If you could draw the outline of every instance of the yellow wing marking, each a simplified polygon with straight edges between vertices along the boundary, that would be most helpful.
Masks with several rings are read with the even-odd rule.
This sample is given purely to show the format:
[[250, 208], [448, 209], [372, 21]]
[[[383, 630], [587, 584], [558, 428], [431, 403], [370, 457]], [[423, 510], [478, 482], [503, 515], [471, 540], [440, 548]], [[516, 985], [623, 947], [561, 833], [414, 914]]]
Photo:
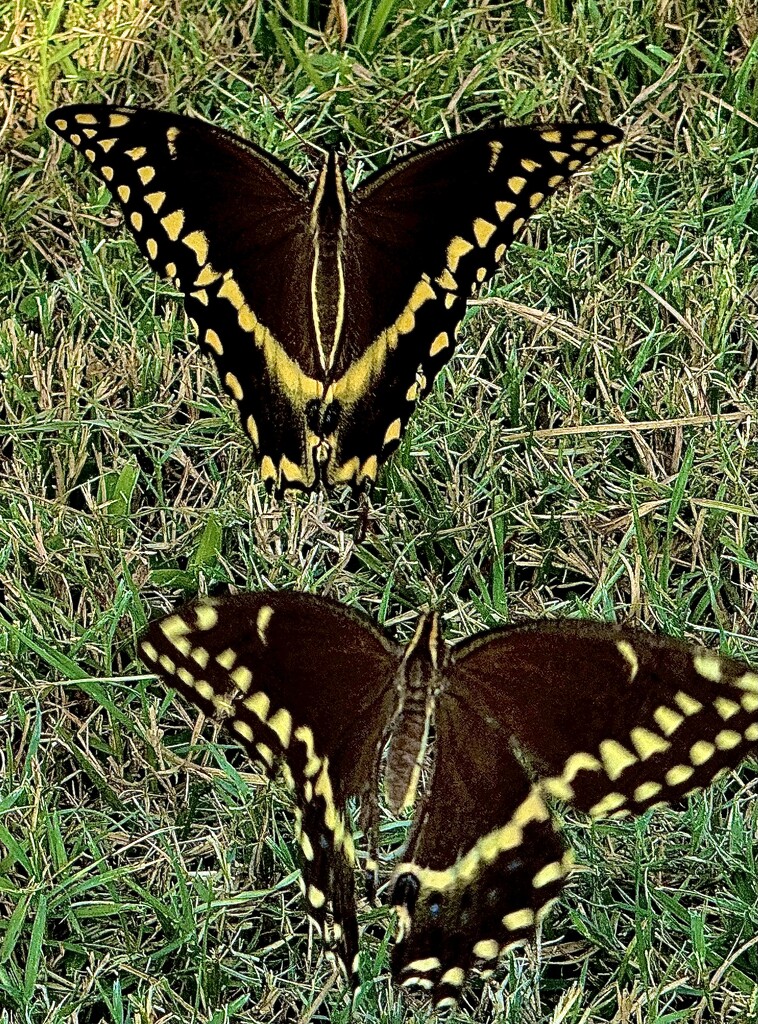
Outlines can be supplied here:
[[149, 660], [154, 662], [158, 660], [158, 650], [148, 641], [143, 641], [141, 644], [142, 651]]
[[161, 219], [161, 223], [165, 229], [169, 237], [172, 241], [176, 241], [179, 237], [181, 231], [184, 224], [184, 213], [180, 210], [176, 210]]
[[639, 667], [639, 661], [632, 644], [625, 640], [620, 640], [615, 644], [618, 650], [630, 667], [630, 672], [629, 683], [633, 682], [637, 674]]
[[667, 785], [672, 787], [680, 785], [688, 780], [694, 773], [694, 769], [690, 766], [680, 764], [673, 767], [666, 772], [665, 779]]
[[623, 772], [626, 768], [638, 762], [638, 758], [620, 743], [614, 739], [606, 739], [599, 744], [599, 748], [607, 776], [611, 781], [615, 781]]
[[697, 673], [707, 680], [716, 683], [720, 682], [722, 675], [720, 661], [719, 657], [709, 652], [697, 653], [693, 658], [693, 665]]
[[430, 347], [429, 355], [434, 358], [437, 355], [449, 346], [449, 338], [446, 332], [442, 332], [436, 336]]
[[683, 716], [672, 709], [664, 705], [660, 705], [654, 712], [653, 717], [661, 732], [664, 736], [668, 736], [672, 735], [684, 720]]
[[223, 347], [219, 337], [216, 331], [210, 328], [206, 330], [205, 337], [205, 342], [219, 355], [223, 355]]
[[157, 191], [145, 195], [145, 202], [152, 210], [156, 216], [159, 210], [166, 199], [166, 192]]
[[292, 718], [289, 712], [284, 708], [280, 708], [266, 723], [271, 730], [275, 732], [283, 748], [287, 748], [290, 744], [292, 725]]
[[687, 694], [682, 691], [678, 691], [674, 697], [674, 701], [686, 717], [689, 717], [701, 711], [704, 706], [693, 697]]
[[699, 740], [694, 743], [690, 749], [690, 760], [693, 765], [699, 766], [705, 763], [714, 755], [716, 748], [714, 744], [704, 740]]
[[496, 226], [485, 219], [480, 217], [475, 220], [473, 224], [473, 231], [477, 242], [480, 247], [485, 247], [492, 237], [496, 230]]
[[231, 648], [227, 648], [215, 657], [216, 662], [222, 667], [228, 671], [231, 671], [236, 661], [237, 655], [236, 651]]
[[385, 434], [383, 444], [385, 446], [394, 441], [399, 439], [402, 428], [402, 422], [398, 417], [389, 426]]
[[504, 916], [503, 921], [504, 926], [509, 930], [514, 931], [532, 926], [534, 922], [534, 911], [530, 908], [526, 908], [510, 913]]
[[[277, 342], [268, 330], [259, 321], [247, 304], [243, 294], [230, 271], [226, 273], [225, 279], [218, 292], [218, 296], [229, 301], [238, 312], [243, 327], [252, 333], [256, 344], [263, 352], [268, 372], [282, 389], [295, 409], [301, 411], [309, 400], [322, 398], [324, 387], [323, 383], [306, 375]], [[261, 463], [261, 473], [265, 479], [276, 479], [276, 470], [272, 460], [267, 455]], [[263, 463], [267, 460], [265, 470]]]
[[191, 232], [182, 238], [182, 242], [192, 250], [196, 257], [199, 266], [203, 266], [207, 262], [209, 244], [207, 237], [201, 230], [196, 230]]
[[630, 737], [634, 746], [638, 753], [641, 760], [645, 760], [657, 753], [662, 753], [668, 750], [671, 746], [670, 742], [657, 734], [643, 727], [636, 727], [630, 731]]
[[591, 817], [602, 817], [617, 809], [626, 803], [626, 798], [623, 794], [616, 792], [611, 792], [588, 810]]
[[225, 376], [225, 383], [227, 387], [236, 401], [241, 401], [243, 397], [243, 390], [237, 377], [232, 372], [227, 372]]

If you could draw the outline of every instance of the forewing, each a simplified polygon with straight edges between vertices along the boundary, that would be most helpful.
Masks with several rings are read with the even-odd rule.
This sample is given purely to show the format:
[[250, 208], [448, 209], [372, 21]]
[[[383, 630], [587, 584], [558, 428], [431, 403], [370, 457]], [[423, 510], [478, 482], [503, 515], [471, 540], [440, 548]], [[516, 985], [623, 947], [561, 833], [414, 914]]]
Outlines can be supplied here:
[[[736, 764], [758, 745], [758, 674], [743, 663], [667, 638], [605, 624], [563, 620], [486, 633], [454, 650], [448, 688], [440, 702], [436, 764], [426, 811], [411, 839], [406, 864], [401, 870], [420, 879], [416, 910], [411, 916], [410, 937], [396, 951], [395, 969], [401, 978], [408, 973], [408, 960], [433, 957], [441, 961], [430, 978], [440, 999], [451, 997], [443, 975], [460, 967], [451, 977], [462, 981], [474, 954], [493, 953], [512, 941], [529, 936], [541, 910], [558, 894], [571, 860], [563, 855], [546, 813], [551, 798], [562, 799], [594, 817], [640, 813], [651, 806], [676, 800], [711, 781], [718, 772]], [[442, 873], [445, 921], [443, 928], [428, 910], [437, 876], [424, 874], [428, 867]]]
[[162, 112], [96, 105], [62, 107], [49, 115], [46, 124], [84, 155], [123, 209], [125, 221], [154, 271], [173, 280], [184, 295], [188, 314], [196, 323], [201, 347], [215, 359], [223, 384], [239, 405], [242, 424], [259, 453], [264, 479], [272, 484], [282, 456], [301, 486], [315, 486], [316, 479], [305, 437], [305, 405], [321, 396], [323, 381], [317, 379], [313, 330], [310, 318], [309, 205], [305, 184], [269, 154], [237, 136], [199, 120]]
[[346, 822], [345, 803], [348, 797], [375, 791], [377, 754], [395, 707], [393, 680], [402, 653], [366, 618], [341, 605], [309, 595], [273, 593], [194, 601], [167, 617], [152, 623], [141, 642], [141, 651], [149, 667], [207, 714], [223, 720], [250, 755], [268, 773], [279, 761], [295, 796], [300, 827], [301, 865], [308, 911], [329, 940], [326, 928], [329, 909], [334, 921], [333, 937], [341, 958], [355, 981], [358, 943], [354, 889], [354, 846]]
[[598, 153], [621, 140], [621, 131], [605, 123], [486, 129], [440, 143], [389, 166], [357, 189], [348, 216], [348, 234], [345, 249], [345, 307], [349, 312], [333, 373], [334, 397], [342, 404], [344, 420], [339, 435], [337, 463], [342, 466], [356, 459], [362, 465], [373, 456], [381, 463], [397, 445], [417, 400], [428, 392], [437, 373], [453, 353], [456, 329], [464, 313], [467, 299], [495, 270], [506, 249], [531, 214], [568, 179]]

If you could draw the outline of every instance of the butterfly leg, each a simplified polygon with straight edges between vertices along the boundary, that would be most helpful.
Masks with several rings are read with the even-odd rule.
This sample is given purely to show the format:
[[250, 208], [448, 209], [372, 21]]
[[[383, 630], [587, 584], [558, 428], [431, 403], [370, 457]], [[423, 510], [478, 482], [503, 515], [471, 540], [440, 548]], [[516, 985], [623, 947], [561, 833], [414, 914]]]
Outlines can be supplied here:
[[[367, 851], [364, 872], [364, 880], [366, 897], [371, 905], [376, 905], [377, 893], [379, 883], [378, 862], [379, 828], [379, 806], [377, 788], [372, 788], [362, 795], [359, 824], [364, 836], [364, 845]], [[377, 776], [379, 767], [377, 762]]]

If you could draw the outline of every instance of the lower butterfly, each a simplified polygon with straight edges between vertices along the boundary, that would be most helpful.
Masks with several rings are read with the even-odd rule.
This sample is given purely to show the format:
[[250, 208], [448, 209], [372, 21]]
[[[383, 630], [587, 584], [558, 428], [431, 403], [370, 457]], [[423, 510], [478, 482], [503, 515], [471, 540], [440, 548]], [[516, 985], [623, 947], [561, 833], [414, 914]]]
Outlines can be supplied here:
[[239, 407], [243, 427], [256, 449], [264, 481], [273, 492], [345, 485], [364, 491], [374, 482], [379, 466], [399, 444], [410, 415], [454, 350], [456, 332], [470, 296], [494, 273], [508, 246], [543, 202], [599, 153], [620, 141], [623, 132], [607, 123], [487, 128], [429, 146], [374, 173], [350, 193], [338, 155], [328, 153], [313, 187], [269, 153], [239, 137], [200, 120], [156, 111], [99, 105], [62, 106], [49, 115], [46, 124], [83, 155], [123, 208], [125, 222], [152, 267], [180, 289], [204, 350], [215, 359], [222, 382]]
[[[301, 593], [260, 593], [196, 601], [151, 624], [140, 644], [146, 664], [207, 714], [223, 721], [265, 773], [280, 767], [294, 795], [305, 898], [309, 912], [357, 985], [358, 937], [354, 883], [356, 856], [345, 805], [349, 797], [361, 798], [361, 827], [367, 839], [369, 868], [374, 871], [382, 767], [387, 804], [393, 812], [413, 805], [423, 763], [431, 759], [433, 769], [402, 858], [394, 873], [391, 899], [399, 919], [391, 968], [398, 984], [429, 990], [437, 1006], [454, 1005], [471, 970], [491, 972], [504, 952], [529, 939], [560, 892], [573, 862], [550, 810], [557, 799], [595, 818], [641, 813], [652, 806], [681, 799], [745, 757], [758, 743], [758, 673], [739, 661], [665, 637], [613, 625], [574, 620], [543, 621], [497, 629], [448, 648], [436, 613], [421, 615], [412, 642], [402, 648], [369, 618], [336, 602]], [[433, 722], [435, 741], [427, 751], [427, 738]]]

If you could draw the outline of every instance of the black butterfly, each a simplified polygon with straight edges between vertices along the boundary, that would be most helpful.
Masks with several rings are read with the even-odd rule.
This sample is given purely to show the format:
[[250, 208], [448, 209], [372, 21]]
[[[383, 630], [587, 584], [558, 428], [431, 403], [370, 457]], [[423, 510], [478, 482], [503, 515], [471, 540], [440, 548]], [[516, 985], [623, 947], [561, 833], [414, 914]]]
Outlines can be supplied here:
[[740, 662], [667, 638], [612, 625], [572, 620], [538, 622], [493, 630], [450, 648], [443, 643], [437, 614], [422, 615], [412, 642], [403, 649], [368, 618], [340, 604], [302, 593], [264, 593], [195, 601], [150, 626], [140, 646], [148, 665], [208, 714], [222, 719], [267, 773], [280, 761], [296, 801], [304, 887], [309, 912], [357, 981], [358, 936], [354, 890], [355, 851], [344, 804], [349, 796], [361, 797], [361, 824], [369, 842], [369, 868], [374, 871], [380, 770], [388, 742], [384, 775], [388, 804], [394, 812], [413, 803], [431, 726], [435, 736], [432, 777], [417, 812], [403, 861], [395, 870], [392, 895], [399, 925], [391, 964], [397, 982], [430, 990], [438, 1006], [454, 1003], [471, 969], [490, 971], [504, 951], [527, 939], [559, 893], [572, 862], [548, 808], [556, 798], [594, 817], [635, 814], [708, 784], [719, 771], [736, 763], [758, 744], [758, 674]]
[[470, 294], [494, 272], [507, 246], [540, 203], [597, 153], [622, 139], [621, 130], [604, 123], [485, 129], [434, 145], [378, 171], [350, 194], [338, 156], [328, 154], [313, 189], [273, 156], [235, 135], [195, 119], [161, 112], [84, 104], [60, 108], [49, 115], [46, 124], [82, 153], [124, 208], [125, 219], [153, 268], [183, 290], [189, 316], [195, 321], [202, 346], [215, 358], [223, 383], [239, 405], [242, 424], [258, 452], [264, 481], [277, 492], [347, 484], [357, 489], [370, 487], [379, 465], [398, 444], [411, 413], [453, 351], [456, 331]]

